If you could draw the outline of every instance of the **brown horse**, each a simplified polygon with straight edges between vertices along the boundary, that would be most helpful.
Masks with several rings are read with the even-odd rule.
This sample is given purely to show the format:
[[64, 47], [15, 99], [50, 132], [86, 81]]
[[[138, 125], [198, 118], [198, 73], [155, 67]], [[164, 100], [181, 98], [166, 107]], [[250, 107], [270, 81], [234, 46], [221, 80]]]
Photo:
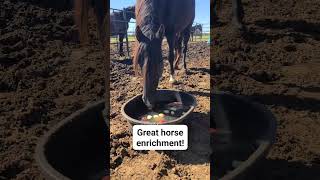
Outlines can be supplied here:
[[174, 49], [176, 45], [176, 38], [178, 34], [189, 34], [190, 38], [190, 29], [193, 23], [195, 16], [195, 0], [137, 0], [135, 12], [136, 14], [136, 36], [137, 42], [134, 57], [134, 62], [136, 73], [141, 68], [143, 80], [143, 102], [150, 108], [155, 106], [157, 94], [156, 90], [161, 76], [162, 76], [163, 64], [162, 51], [161, 47], [164, 36], [166, 37], [169, 47], [170, 80], [171, 83], [175, 82], [174, 75]]

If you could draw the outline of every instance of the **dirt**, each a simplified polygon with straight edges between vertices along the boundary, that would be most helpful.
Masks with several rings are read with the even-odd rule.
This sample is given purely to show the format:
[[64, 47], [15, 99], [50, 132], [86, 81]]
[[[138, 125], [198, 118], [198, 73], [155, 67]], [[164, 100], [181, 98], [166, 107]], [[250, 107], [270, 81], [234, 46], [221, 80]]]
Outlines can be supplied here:
[[[34, 3], [10, 0], [5, 1], [1, 0], [0, 5], [0, 124], [0, 179], [43, 179], [33, 158], [35, 146], [39, 137], [64, 118], [89, 103], [103, 98], [105, 78], [103, 53], [97, 45], [91, 45], [85, 48], [80, 48], [76, 39], [77, 35], [73, 21], [72, 11], [58, 11], [40, 6]], [[97, 38], [93, 38], [92, 44], [98, 44]]]
[[220, 12], [221, 25], [213, 29], [212, 34], [216, 43], [212, 46], [211, 85], [214, 90], [226, 91], [242, 95], [266, 105], [276, 116], [278, 125], [276, 141], [262, 166], [263, 171], [256, 174], [256, 179], [320, 179], [320, 173], [320, 89], [320, 11], [319, 13], [320, 2], [308, 0], [304, 1], [293, 1], [289, 0], [275, 1], [262, 0], [253, 2], [245, 0], [244, 5], [245, 16], [244, 21], [247, 27], [247, 32], [242, 35], [230, 28], [230, 12], [231, 6], [230, 2], [225, 1]]
[[[189, 71], [187, 75], [183, 71], [179, 70], [176, 77], [179, 82], [178, 85], [171, 86], [169, 82], [169, 66], [167, 57], [168, 53], [168, 48], [165, 42], [163, 46], [163, 50], [165, 66], [163, 76], [160, 82], [159, 89], [178, 89], [189, 93], [195, 96], [197, 101], [197, 106], [192, 116], [186, 122], [189, 128], [189, 132], [191, 139], [189, 139], [189, 147], [187, 151], [134, 151], [132, 148], [132, 138], [127, 121], [121, 116], [120, 109], [123, 104], [132, 97], [142, 93], [142, 86], [139, 77], [135, 77], [131, 59], [121, 58], [115, 54], [111, 55], [111, 114], [110, 128], [111, 136], [111, 178], [118, 179], [210, 179], [210, 139], [208, 131], [210, 114], [209, 115], [210, 107], [210, 73], [210, 46], [205, 42], [194, 42], [189, 45], [187, 64]], [[111, 52], [115, 52], [117, 47], [113, 46]]]

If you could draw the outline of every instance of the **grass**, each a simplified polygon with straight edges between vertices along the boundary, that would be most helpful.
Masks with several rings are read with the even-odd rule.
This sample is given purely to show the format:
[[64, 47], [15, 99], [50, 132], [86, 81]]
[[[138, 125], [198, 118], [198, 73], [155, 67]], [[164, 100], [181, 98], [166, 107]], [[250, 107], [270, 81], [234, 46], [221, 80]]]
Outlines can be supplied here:
[[[135, 41], [135, 36], [131, 35], [132, 36], [128, 36], [128, 41], [130, 42]], [[116, 43], [117, 42], [117, 38], [115, 37], [111, 37], [110, 40], [111, 43]], [[124, 43], [126, 41], [124, 37]]]
[[[209, 41], [207, 40], [211, 37], [210, 36], [209, 34], [203, 34], [201, 39], [200, 36], [196, 36], [196, 38], [194, 35], [194, 41], [198, 42], [201, 41]], [[128, 41], [131, 42], [135, 41], [135, 36], [131, 35], [128, 36]], [[117, 38], [115, 37], [111, 37], [110, 40], [111, 43], [115, 43], [117, 42]], [[124, 42], [126, 41], [124, 38]], [[190, 41], [191, 43], [191, 38]]]

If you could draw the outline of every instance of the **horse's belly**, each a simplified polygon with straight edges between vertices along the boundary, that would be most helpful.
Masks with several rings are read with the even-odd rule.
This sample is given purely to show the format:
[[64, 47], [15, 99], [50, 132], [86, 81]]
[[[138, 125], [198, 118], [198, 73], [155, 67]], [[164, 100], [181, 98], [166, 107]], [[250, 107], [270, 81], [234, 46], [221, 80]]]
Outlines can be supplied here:
[[173, 28], [176, 32], [180, 32], [184, 30], [186, 28], [193, 23], [195, 16], [195, 11], [194, 0], [176, 0], [174, 1], [170, 1], [170, 3], [173, 3], [168, 10], [169, 12], [166, 14], [170, 14], [170, 19], [167, 19], [164, 21], [167, 26]]

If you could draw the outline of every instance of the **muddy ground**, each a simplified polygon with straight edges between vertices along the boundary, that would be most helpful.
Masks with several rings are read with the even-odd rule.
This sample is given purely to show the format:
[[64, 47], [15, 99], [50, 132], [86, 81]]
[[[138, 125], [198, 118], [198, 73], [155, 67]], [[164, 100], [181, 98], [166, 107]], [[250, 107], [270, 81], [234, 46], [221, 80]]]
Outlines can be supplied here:
[[214, 28], [212, 33], [216, 43], [212, 49], [212, 69], [211, 84], [213, 89], [230, 92], [243, 95], [268, 106], [277, 118], [278, 129], [276, 142], [269, 153], [262, 172], [258, 173], [258, 179], [320, 179], [320, 51], [320, 2], [311, 0], [301, 1], [293, 0], [270, 1], [266, 0], [256, 1], [250, 1], [244, 0], [245, 22], [248, 32], [241, 37], [237, 32], [232, 31], [229, 21], [231, 4], [227, 2], [223, 3], [220, 13], [221, 26]]
[[[195, 96], [197, 100], [197, 106], [193, 114], [186, 123], [189, 127], [189, 147], [187, 151], [178, 151], [174, 152], [164, 151], [136, 151], [132, 150], [132, 139], [127, 122], [120, 114], [120, 109], [123, 104], [132, 97], [143, 92], [139, 77], [135, 77], [131, 59], [123, 59], [116, 55], [111, 55], [111, 75], [110, 79], [111, 107], [111, 120], [110, 124], [111, 140], [111, 178], [118, 179], [209, 179], [210, 173], [210, 138], [208, 132], [210, 113], [210, 73], [210, 46], [205, 42], [190, 43], [189, 48], [187, 64], [189, 70], [187, 75], [182, 71], [177, 71], [177, 75], [178, 85], [172, 86], [169, 82], [169, 66], [167, 57], [168, 53], [167, 43], [164, 43], [163, 48], [165, 66], [162, 80], [160, 82], [159, 88], [173, 89], [177, 89], [188, 92]], [[111, 54], [117, 50], [114, 45], [111, 50]]]
[[[73, 112], [84, 106], [88, 103], [102, 99], [104, 94], [104, 66], [103, 53], [96, 45], [80, 48], [77, 41], [73, 18], [71, 11], [56, 11], [52, 9], [45, 8], [29, 3], [13, 1], [6, 1], [0, 0], [0, 7], [0, 128], [0, 179], [41, 179], [38, 169], [33, 158], [35, 145], [39, 137], [51, 127]], [[98, 39], [94, 38], [92, 44], [96, 44]]]

